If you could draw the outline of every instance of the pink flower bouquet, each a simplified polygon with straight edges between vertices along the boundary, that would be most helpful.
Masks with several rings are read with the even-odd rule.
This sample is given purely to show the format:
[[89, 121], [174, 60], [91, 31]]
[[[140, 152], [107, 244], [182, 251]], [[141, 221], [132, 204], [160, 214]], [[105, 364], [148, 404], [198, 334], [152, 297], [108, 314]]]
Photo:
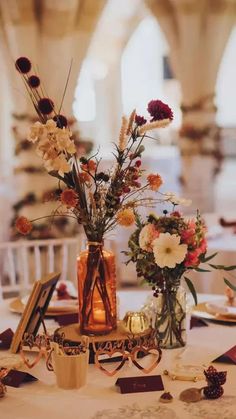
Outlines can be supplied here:
[[[163, 346], [171, 348], [173, 347], [182, 346], [186, 343], [183, 334], [185, 327], [184, 322], [186, 317], [184, 304], [179, 295], [181, 278], [184, 277], [197, 305], [197, 295], [193, 284], [189, 278], [184, 274], [188, 271], [193, 270], [201, 272], [209, 272], [215, 269], [229, 271], [235, 269], [236, 266], [230, 266], [216, 265], [209, 263], [217, 254], [206, 256], [207, 249], [206, 232], [206, 226], [199, 212], [198, 211], [195, 218], [186, 219], [175, 209], [177, 204], [182, 203], [172, 195], [169, 201], [173, 203], [173, 211], [169, 213], [165, 209], [162, 215], [158, 216], [154, 214], [149, 215], [145, 223], [137, 216], [136, 220], [137, 228], [131, 236], [128, 243], [129, 251], [125, 252], [129, 259], [127, 263], [131, 261], [136, 264], [136, 271], [138, 276], [151, 285], [155, 297], [157, 297], [155, 326], [162, 341]], [[225, 283], [234, 290], [236, 289], [226, 278]], [[207, 269], [201, 267], [200, 265], [207, 263]]]

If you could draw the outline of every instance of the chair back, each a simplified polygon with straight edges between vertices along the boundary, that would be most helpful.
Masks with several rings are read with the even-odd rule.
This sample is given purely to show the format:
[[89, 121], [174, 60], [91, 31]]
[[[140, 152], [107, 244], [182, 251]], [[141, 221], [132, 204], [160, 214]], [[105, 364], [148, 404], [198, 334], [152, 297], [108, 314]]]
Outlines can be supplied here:
[[0, 243], [0, 295], [10, 294], [28, 290], [32, 288], [32, 283], [36, 280], [41, 279], [45, 274], [57, 271], [61, 271], [61, 280], [70, 280], [75, 282], [76, 278], [76, 258], [80, 250], [81, 242], [80, 236], [73, 238], [34, 240], [21, 240], [14, 242], [10, 242]]

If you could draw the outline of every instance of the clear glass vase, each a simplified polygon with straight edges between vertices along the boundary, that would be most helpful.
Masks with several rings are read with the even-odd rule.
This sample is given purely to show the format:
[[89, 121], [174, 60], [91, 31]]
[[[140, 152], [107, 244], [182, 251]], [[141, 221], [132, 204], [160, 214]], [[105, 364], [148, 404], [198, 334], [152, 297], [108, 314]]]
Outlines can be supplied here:
[[148, 315], [151, 324], [154, 329], [156, 329], [158, 339], [161, 340], [160, 346], [167, 349], [182, 347], [186, 345], [186, 327], [187, 323], [186, 318], [186, 294], [185, 289], [181, 286], [179, 286], [159, 291], [158, 296], [149, 298], [142, 310]]
[[95, 242], [88, 242], [87, 249], [81, 252], [77, 259], [78, 286], [79, 296], [79, 314], [80, 330], [82, 334], [89, 335], [102, 335], [110, 332], [117, 327], [116, 300], [116, 277], [115, 256], [113, 252], [108, 251], [103, 249], [103, 243]]

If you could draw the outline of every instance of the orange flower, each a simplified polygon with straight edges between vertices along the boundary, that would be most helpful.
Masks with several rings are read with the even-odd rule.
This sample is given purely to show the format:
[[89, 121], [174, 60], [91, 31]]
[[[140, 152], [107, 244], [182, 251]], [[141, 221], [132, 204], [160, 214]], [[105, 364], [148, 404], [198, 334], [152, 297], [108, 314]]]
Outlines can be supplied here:
[[79, 178], [82, 183], [89, 182], [91, 179], [90, 175], [86, 172], [83, 172], [79, 173]]
[[224, 293], [228, 300], [229, 302], [231, 299], [231, 302], [234, 298], [234, 291], [230, 288], [227, 286], [226, 285], [225, 291]]
[[151, 190], [156, 191], [158, 190], [163, 183], [163, 181], [160, 175], [158, 174], [149, 174], [147, 178], [148, 182], [149, 185]]
[[132, 209], [124, 209], [118, 213], [117, 218], [118, 224], [122, 225], [123, 226], [131, 226], [135, 221], [135, 217], [134, 213]]
[[60, 198], [61, 202], [67, 206], [68, 208], [72, 208], [76, 207], [76, 206], [78, 202], [78, 197], [76, 192], [72, 189], [65, 189], [61, 194]]
[[16, 220], [15, 225], [15, 226], [18, 232], [24, 235], [26, 235], [30, 233], [33, 227], [31, 222], [25, 217], [23, 216], [21, 216]]
[[89, 172], [94, 172], [96, 170], [97, 164], [94, 160], [90, 160], [85, 164], [81, 164], [81, 169]]

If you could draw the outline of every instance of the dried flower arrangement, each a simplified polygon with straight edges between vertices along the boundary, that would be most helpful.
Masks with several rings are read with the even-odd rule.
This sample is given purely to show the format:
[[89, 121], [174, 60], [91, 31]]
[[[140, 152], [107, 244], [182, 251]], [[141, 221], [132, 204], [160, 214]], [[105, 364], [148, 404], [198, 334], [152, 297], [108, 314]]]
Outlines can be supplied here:
[[[206, 257], [205, 227], [198, 213], [195, 221], [187, 222], [175, 209], [176, 204], [189, 203], [169, 193], [161, 193], [159, 189], [163, 182], [159, 173], [146, 174], [142, 167], [142, 154], [144, 150], [143, 140], [151, 137], [146, 133], [153, 129], [166, 127], [174, 117], [170, 107], [159, 100], [152, 100], [148, 105], [149, 121], [133, 111], [128, 119], [123, 116], [118, 144], [114, 145], [114, 165], [105, 172], [100, 169], [102, 159], [98, 157], [98, 153], [89, 158], [82, 156], [78, 160], [75, 147], [66, 118], [61, 112], [62, 103], [57, 112], [54, 102], [45, 95], [38, 75], [30, 75], [31, 63], [27, 57], [20, 57], [16, 62], [16, 68], [21, 74], [39, 119], [31, 128], [28, 140], [36, 144], [36, 153], [42, 158], [43, 164], [50, 175], [58, 179], [58, 193], [56, 199], [58, 206], [53, 214], [46, 216], [52, 218], [63, 216], [71, 217], [82, 225], [89, 244], [88, 256], [80, 259], [80, 266], [78, 270], [79, 284], [84, 283], [80, 290], [81, 320], [81, 329], [83, 333], [101, 333], [109, 331], [116, 327], [115, 298], [110, 298], [115, 287], [113, 279], [114, 268], [109, 257], [102, 249], [103, 237], [118, 225], [127, 226], [137, 223], [137, 229], [133, 234], [129, 242], [130, 251], [128, 255], [132, 261], [136, 263], [137, 273], [153, 285], [155, 293], [167, 291], [171, 298], [167, 301], [173, 312], [177, 301], [173, 298], [179, 285], [181, 276], [187, 269], [203, 270], [197, 266], [202, 262], [207, 262], [215, 256]], [[140, 206], [151, 207], [160, 202], [168, 202], [174, 204], [173, 213], [159, 217], [150, 215], [146, 224], [139, 219], [137, 210]], [[28, 234], [32, 229], [32, 221], [22, 216], [16, 220], [16, 229], [23, 234]], [[182, 345], [180, 323], [176, 316], [172, 321], [175, 335]], [[210, 268], [230, 270], [236, 268], [210, 264]], [[190, 280], [186, 279], [191, 292], [196, 300], [196, 294]], [[234, 288], [226, 279], [226, 284]]]
[[[61, 215], [75, 218], [83, 226], [86, 235], [89, 240], [101, 242], [105, 234], [112, 230], [118, 224], [129, 227], [135, 220], [135, 209], [140, 206], [149, 206], [161, 201], [171, 201], [171, 197], [165, 194], [159, 194], [159, 198], [147, 197], [143, 194], [147, 190], [157, 192], [163, 181], [159, 174], [150, 174], [146, 177], [145, 184], [141, 184], [140, 180], [145, 177], [145, 173], [141, 166], [141, 157], [144, 150], [143, 141], [147, 136], [146, 132], [156, 128], [166, 127], [171, 122], [173, 115], [169, 106], [158, 100], [151, 101], [148, 105], [148, 111], [150, 115], [150, 122], [133, 111], [128, 119], [123, 116], [118, 145], [115, 145], [115, 164], [112, 169], [105, 172], [100, 170], [100, 159], [97, 154], [89, 158], [83, 157], [77, 159], [75, 146], [68, 127], [66, 117], [60, 113], [61, 107], [57, 112], [53, 101], [44, 94], [39, 77], [35, 75], [29, 75], [31, 68], [31, 61], [25, 57], [21, 57], [16, 60], [16, 68], [21, 74], [39, 119], [31, 128], [28, 139], [36, 145], [36, 152], [42, 159], [45, 168], [50, 175], [58, 179], [60, 192], [55, 198], [58, 202], [58, 207], [49, 217], [53, 218]], [[22, 216], [16, 220], [16, 228], [20, 233], [25, 234], [29, 233], [33, 227], [32, 222]], [[66, 185], [66, 189], [62, 189], [62, 183]]]
[[[39, 119], [31, 128], [28, 139], [36, 145], [36, 152], [42, 159], [44, 167], [50, 175], [58, 179], [58, 192], [55, 198], [58, 204], [54, 212], [48, 216], [52, 221], [57, 217], [65, 216], [73, 218], [82, 225], [88, 241], [88, 251], [79, 253], [78, 262], [78, 279], [80, 314], [80, 328], [83, 334], [102, 334], [107, 333], [116, 327], [115, 267], [114, 256], [103, 249], [103, 238], [118, 225], [127, 226], [134, 224], [137, 210], [139, 206], [152, 207], [157, 203], [165, 201], [172, 202], [172, 196], [158, 191], [163, 182], [159, 173], [152, 173], [147, 175], [143, 168], [141, 159], [144, 149], [143, 140], [151, 137], [146, 133], [153, 129], [166, 127], [174, 117], [170, 107], [159, 100], [152, 100], [148, 105], [149, 121], [133, 111], [128, 119], [123, 116], [118, 143], [114, 145], [114, 163], [110, 169], [105, 171], [101, 169], [101, 158], [96, 154], [88, 158], [84, 156], [78, 158], [72, 136], [65, 116], [61, 114], [61, 105], [58, 111], [52, 100], [44, 93], [39, 76], [30, 75], [31, 63], [27, 57], [20, 57], [16, 62], [16, 68], [21, 74]], [[34, 221], [22, 216], [16, 220], [16, 229], [23, 234], [27, 234], [32, 230]]]

